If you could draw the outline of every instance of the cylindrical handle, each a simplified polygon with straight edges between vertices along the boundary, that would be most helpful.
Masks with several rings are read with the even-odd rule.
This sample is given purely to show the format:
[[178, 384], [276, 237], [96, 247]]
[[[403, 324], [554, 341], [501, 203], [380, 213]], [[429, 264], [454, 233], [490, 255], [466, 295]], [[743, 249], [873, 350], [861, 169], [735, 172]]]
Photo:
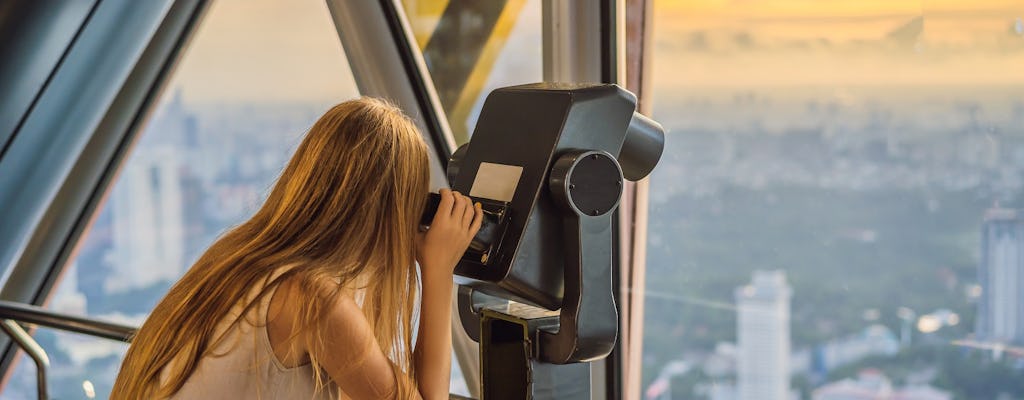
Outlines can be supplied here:
[[665, 134], [663, 127], [657, 122], [639, 113], [634, 112], [628, 127], [625, 139], [618, 158], [625, 178], [634, 181], [639, 180], [647, 176], [657, 164], [660, 159], [664, 148]]

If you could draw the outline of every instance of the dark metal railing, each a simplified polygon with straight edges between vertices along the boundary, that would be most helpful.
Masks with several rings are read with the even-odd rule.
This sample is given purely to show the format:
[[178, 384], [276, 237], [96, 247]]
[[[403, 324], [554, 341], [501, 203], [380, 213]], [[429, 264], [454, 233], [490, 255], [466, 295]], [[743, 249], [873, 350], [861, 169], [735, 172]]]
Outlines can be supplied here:
[[37, 383], [38, 399], [48, 399], [46, 374], [49, 364], [49, 360], [45, 351], [31, 336], [22, 326], [13, 320], [6, 319], [0, 321], [0, 328], [23, 350], [31, 357], [37, 368]]
[[42, 400], [48, 398], [46, 373], [49, 365], [49, 360], [45, 351], [19, 323], [24, 323], [77, 333], [129, 343], [137, 330], [137, 328], [121, 324], [99, 321], [81, 317], [52, 312], [37, 306], [14, 302], [0, 300], [0, 328], [24, 351], [31, 357], [37, 369], [37, 382], [38, 398]]
[[6, 319], [24, 323], [33, 324], [46, 327], [129, 343], [137, 328], [121, 324], [98, 321], [91, 319], [49, 311], [41, 307], [20, 303], [0, 300], [0, 320]]

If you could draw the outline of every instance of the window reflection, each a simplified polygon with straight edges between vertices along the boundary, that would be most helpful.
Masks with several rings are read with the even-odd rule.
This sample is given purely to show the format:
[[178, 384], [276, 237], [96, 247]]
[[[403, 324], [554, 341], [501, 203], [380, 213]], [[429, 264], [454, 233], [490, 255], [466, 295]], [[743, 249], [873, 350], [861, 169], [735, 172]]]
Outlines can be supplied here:
[[510, 0], [488, 1], [458, 0], [403, 0], [402, 2], [445, 112], [457, 143], [461, 144], [468, 141], [486, 95], [498, 87], [542, 81], [541, 0]]

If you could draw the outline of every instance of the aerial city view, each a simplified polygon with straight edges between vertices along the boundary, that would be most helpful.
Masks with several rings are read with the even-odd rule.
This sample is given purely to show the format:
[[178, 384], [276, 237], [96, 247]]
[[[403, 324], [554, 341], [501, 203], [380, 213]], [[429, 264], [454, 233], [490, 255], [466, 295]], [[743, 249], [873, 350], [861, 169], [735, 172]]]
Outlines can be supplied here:
[[[664, 156], [651, 177], [646, 287], [645, 318], [642, 399], [655, 400], [1024, 399], [1024, 20], [1024, 6], [1015, 0], [951, 1], [655, 0], [651, 79], [652, 114], [668, 131]], [[295, 35], [320, 35], [330, 59], [310, 59], [309, 65], [332, 65], [316, 71], [293, 71], [268, 61], [280, 82], [244, 72], [234, 83], [225, 75], [204, 75], [200, 68], [233, 68], [227, 58], [211, 65], [189, 59], [217, 58], [215, 32], [241, 36], [236, 18], [214, 9], [126, 159], [47, 306], [56, 311], [139, 325], [163, 294], [219, 234], [250, 216], [315, 118], [333, 104], [356, 95], [333, 29], [325, 15]], [[51, 356], [50, 394], [63, 399], [106, 397], [126, 347], [120, 343], [39, 329], [35, 336]], [[0, 399], [32, 398], [35, 392], [34, 366], [22, 357]], [[537, 72], [503, 66], [501, 57], [493, 72], [504, 81], [534, 82]], [[502, 56], [537, 52], [533, 42], [510, 40]], [[336, 75], [340, 67], [347, 82], [309, 82], [308, 76]], [[452, 391], [467, 394], [460, 372], [454, 370]], [[249, 27], [257, 30], [259, 18], [299, 18], [264, 12]], [[275, 87], [260, 93], [255, 81]]]
[[1024, 213], [1024, 72], [1024, 11], [1019, 3], [993, 1], [968, 4], [946, 1], [902, 2], [754, 2], [666, 1], [655, 11], [654, 116], [669, 129], [664, 160], [652, 176], [645, 315], [644, 399], [1024, 399]]

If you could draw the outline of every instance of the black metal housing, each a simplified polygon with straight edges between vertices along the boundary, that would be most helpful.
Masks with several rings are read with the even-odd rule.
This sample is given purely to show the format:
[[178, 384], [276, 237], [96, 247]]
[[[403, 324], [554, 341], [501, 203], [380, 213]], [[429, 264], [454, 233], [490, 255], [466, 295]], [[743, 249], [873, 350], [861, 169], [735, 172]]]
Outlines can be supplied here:
[[[639, 179], [649, 174], [662, 154], [664, 133], [659, 124], [635, 113], [636, 99], [632, 94], [613, 84], [562, 84], [542, 83], [498, 89], [487, 98], [471, 142], [459, 148], [448, 163], [447, 173], [452, 189], [475, 196], [491, 197], [506, 204], [499, 230], [490, 230], [486, 253], [482, 257], [471, 248], [457, 266], [460, 318], [469, 336], [480, 341], [485, 352], [491, 346], [504, 346], [487, 333], [488, 323], [482, 316], [488, 313], [522, 319], [523, 307], [510, 307], [508, 299], [558, 312], [557, 323], [528, 327], [526, 335], [536, 347], [535, 360], [547, 364], [568, 364], [601, 359], [611, 352], [617, 339], [618, 319], [612, 284], [613, 249], [613, 217], [624, 188], [624, 172], [620, 162], [628, 161], [628, 177]], [[495, 231], [501, 231], [501, 238], [493, 238]]]
[[556, 159], [566, 152], [577, 150], [601, 150], [615, 157], [619, 154], [636, 106], [635, 96], [620, 87], [610, 84], [573, 84], [540, 83], [498, 89], [491, 93], [486, 100], [467, 151], [458, 162], [451, 188], [462, 193], [471, 193], [479, 166], [484, 162], [523, 167], [522, 173], [513, 197], [509, 203], [510, 212], [509, 225], [500, 248], [489, 265], [463, 259], [456, 268], [459, 283], [488, 294], [556, 310], [562, 306], [563, 286], [563, 268], [566, 256], [561, 238], [563, 219], [562, 212], [552, 200], [547, 185], [548, 172]]

